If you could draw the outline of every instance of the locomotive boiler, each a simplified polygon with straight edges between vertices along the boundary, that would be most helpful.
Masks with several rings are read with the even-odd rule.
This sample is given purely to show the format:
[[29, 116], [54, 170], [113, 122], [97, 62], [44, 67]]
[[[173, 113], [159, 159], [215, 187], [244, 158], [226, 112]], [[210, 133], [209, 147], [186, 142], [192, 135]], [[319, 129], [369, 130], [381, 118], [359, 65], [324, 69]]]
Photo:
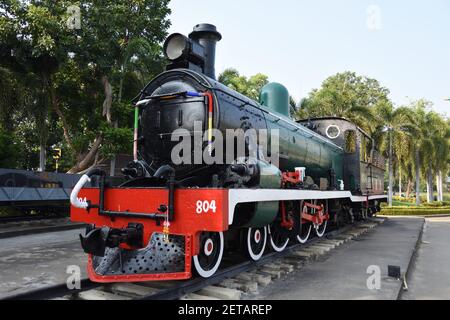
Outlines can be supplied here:
[[[271, 83], [262, 88], [259, 103], [223, 85], [215, 79], [215, 56], [216, 44], [222, 38], [214, 25], [198, 24], [188, 38], [178, 33], [169, 36], [164, 45], [164, 52], [170, 62], [166, 71], [151, 81], [133, 102], [135, 107], [134, 161], [122, 170], [128, 181], [119, 187], [111, 187], [105, 173], [95, 168], [81, 178], [71, 195], [72, 220], [88, 223], [89, 227], [80, 237], [82, 247], [89, 256], [88, 272], [91, 279], [98, 282], [168, 280], [191, 278], [193, 270], [202, 277], [211, 277], [219, 268], [224, 255], [232, 251], [241, 251], [253, 260], [259, 260], [269, 247], [280, 253], [293, 241], [304, 243], [312, 236], [324, 237], [328, 224], [336, 226], [375, 214], [379, 209], [379, 202], [384, 200], [383, 190], [373, 188], [372, 179], [378, 179], [384, 168], [374, 160], [375, 149], [366, 150], [363, 161], [353, 161], [354, 168], [345, 164], [359, 155], [347, 149], [340, 128], [349, 122], [344, 119], [329, 125], [338, 128], [334, 135], [318, 130], [322, 119], [315, 119], [314, 124], [294, 121], [290, 118], [289, 93], [285, 87], [277, 83]], [[99, 177], [99, 187], [88, 186], [93, 177]], [[360, 144], [360, 136], [355, 135], [354, 144]], [[352, 170], [360, 174], [353, 174], [351, 184], [348, 179]], [[364, 179], [364, 187], [359, 183]]]

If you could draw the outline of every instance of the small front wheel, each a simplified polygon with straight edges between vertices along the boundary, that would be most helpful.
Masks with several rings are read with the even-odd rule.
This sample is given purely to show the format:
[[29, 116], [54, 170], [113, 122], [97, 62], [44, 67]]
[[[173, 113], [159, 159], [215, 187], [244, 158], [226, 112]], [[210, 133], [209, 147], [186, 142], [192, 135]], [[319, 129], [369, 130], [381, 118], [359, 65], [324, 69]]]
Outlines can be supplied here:
[[200, 236], [200, 251], [198, 255], [193, 257], [194, 266], [196, 273], [200, 276], [204, 278], [209, 278], [213, 276], [217, 271], [222, 261], [224, 249], [224, 237], [223, 232], [203, 232]]

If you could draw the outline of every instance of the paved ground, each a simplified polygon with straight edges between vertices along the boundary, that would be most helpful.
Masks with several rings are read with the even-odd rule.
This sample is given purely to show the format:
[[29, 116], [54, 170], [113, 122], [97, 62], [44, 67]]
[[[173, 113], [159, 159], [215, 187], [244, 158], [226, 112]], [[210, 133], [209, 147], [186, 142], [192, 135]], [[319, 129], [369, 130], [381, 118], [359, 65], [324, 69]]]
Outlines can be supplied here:
[[[389, 218], [386, 222], [354, 241], [344, 245], [333, 251], [321, 261], [314, 262], [308, 265], [284, 279], [278, 281], [261, 292], [257, 299], [294, 300], [299, 299], [303, 300], [316, 299], [369, 299], [396, 300], [401, 287], [401, 282], [387, 277], [387, 265], [401, 266], [402, 273], [406, 271], [417, 243], [420, 232], [423, 226], [424, 220], [420, 218]], [[367, 268], [372, 265], [381, 267], [381, 290], [370, 290], [367, 286], [367, 280], [370, 275], [367, 272]]]
[[427, 218], [421, 243], [408, 280], [409, 291], [403, 293], [402, 299], [407, 300], [447, 299], [450, 299], [450, 218]]
[[66, 282], [67, 277], [66, 268], [70, 265], [77, 265], [81, 267], [82, 277], [86, 277], [86, 256], [82, 251], [78, 238], [79, 230], [70, 230], [43, 234], [31, 235], [2, 239], [0, 249], [0, 298], [10, 295], [28, 291], [35, 288]]

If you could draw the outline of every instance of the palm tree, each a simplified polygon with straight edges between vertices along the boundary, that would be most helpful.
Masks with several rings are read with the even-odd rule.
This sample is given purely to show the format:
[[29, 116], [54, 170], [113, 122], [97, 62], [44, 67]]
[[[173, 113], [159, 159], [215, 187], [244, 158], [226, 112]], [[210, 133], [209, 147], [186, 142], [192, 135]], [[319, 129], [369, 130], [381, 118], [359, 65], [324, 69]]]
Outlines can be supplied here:
[[416, 196], [416, 204], [418, 207], [421, 203], [420, 194], [421, 186], [420, 182], [421, 174], [420, 176], [421, 168], [421, 163], [423, 162], [422, 155], [423, 137], [424, 131], [422, 130], [426, 125], [425, 121], [426, 115], [426, 111], [425, 109], [428, 104], [428, 102], [424, 100], [420, 100], [412, 104], [411, 108], [411, 112], [409, 115], [410, 121], [416, 125], [417, 131], [415, 138], [414, 151], [415, 164]]
[[298, 113], [298, 118], [319, 117], [343, 117], [355, 123], [363, 129], [368, 132], [372, 131], [375, 118], [372, 111], [375, 106], [385, 103], [389, 103], [388, 95], [390, 90], [381, 86], [377, 80], [357, 75], [355, 72], [338, 73], [326, 79], [322, 84], [320, 89], [315, 89], [310, 92], [307, 98], [302, 100], [300, 104], [301, 107]]
[[320, 93], [312, 99], [308, 98], [305, 98], [301, 100], [296, 116], [296, 118], [303, 119], [308, 118], [331, 117], [341, 117], [353, 122], [366, 131], [370, 133], [371, 129], [370, 124], [375, 120], [371, 107], [347, 103], [341, 95], [334, 92], [327, 92], [325, 93]]
[[450, 137], [450, 128], [449, 124], [441, 120], [438, 123], [440, 134], [436, 134], [433, 139], [433, 143], [435, 147], [435, 151], [434, 164], [436, 172], [437, 172], [436, 177], [437, 194], [438, 194], [437, 201], [443, 201], [443, 172], [446, 172], [448, 167], [450, 155], [450, 145], [449, 141]]
[[414, 128], [413, 129], [408, 118], [408, 108], [402, 107], [395, 109], [391, 103], [378, 104], [374, 109], [375, 116], [378, 124], [376, 126], [373, 134], [379, 148], [382, 152], [387, 153], [389, 162], [389, 192], [388, 196], [389, 206], [392, 206], [393, 190], [393, 172], [394, 144], [397, 140], [399, 144], [403, 138], [404, 140], [407, 134], [413, 132]]
[[420, 206], [420, 168], [425, 174], [427, 189], [427, 202], [433, 202], [433, 173], [434, 169], [441, 170], [443, 167], [447, 157], [448, 149], [445, 139], [447, 132], [447, 125], [442, 119], [440, 115], [432, 111], [427, 112], [426, 108], [432, 105], [431, 103], [422, 99], [414, 103], [410, 117], [418, 131], [416, 138], [415, 152], [416, 164], [416, 193], [417, 195], [416, 204]]
[[[403, 178], [406, 178], [408, 185], [406, 189], [406, 193], [408, 198], [411, 191], [412, 185], [412, 173], [414, 157], [413, 150], [413, 140], [410, 131], [406, 132], [404, 131], [398, 131], [395, 135], [393, 146], [395, 157], [397, 161], [396, 165], [398, 174], [399, 193], [401, 197], [402, 191], [402, 186]], [[401, 128], [403, 130], [406, 128]]]

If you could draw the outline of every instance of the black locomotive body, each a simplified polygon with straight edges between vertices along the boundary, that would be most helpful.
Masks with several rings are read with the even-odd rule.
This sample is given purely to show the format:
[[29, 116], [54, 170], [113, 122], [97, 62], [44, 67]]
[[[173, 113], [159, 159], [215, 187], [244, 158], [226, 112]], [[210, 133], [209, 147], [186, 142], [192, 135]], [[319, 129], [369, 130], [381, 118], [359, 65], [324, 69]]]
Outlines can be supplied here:
[[[238, 93], [210, 78], [190, 70], [173, 70], [162, 74], [148, 85], [140, 99], [171, 95], [175, 93], [211, 91], [214, 100], [213, 121], [213, 128], [218, 130], [224, 138], [223, 147], [223, 158], [219, 158], [214, 165], [207, 164], [195, 154], [195, 133], [202, 134], [208, 130], [208, 112], [204, 97], [189, 97], [182, 94], [171, 100], [153, 100], [143, 109], [140, 120], [140, 153], [145, 161], [152, 164], [153, 170], [167, 164], [174, 166], [180, 179], [185, 178], [188, 186], [212, 186], [213, 175], [227, 170], [227, 156], [235, 153], [236, 150], [227, 150], [228, 146], [236, 147], [237, 142], [226, 139], [236, 139], [236, 136], [227, 136], [227, 130], [241, 129], [244, 133], [253, 128], [257, 135], [257, 146], [263, 155], [278, 160], [277, 168], [273, 168], [281, 183], [281, 172], [292, 172], [297, 167], [305, 167], [307, 177], [311, 177], [315, 185], [320, 186], [321, 180], [327, 180], [325, 190], [337, 188], [336, 182], [343, 179], [343, 151], [341, 147], [325, 137], [290, 119], [289, 115], [284, 115], [275, 111], [271, 107], [260, 104]], [[180, 141], [177, 132], [181, 128], [191, 137], [190, 163], [182, 165], [173, 165], [173, 150]], [[271, 154], [273, 139], [277, 139], [278, 148], [275, 154]], [[260, 131], [266, 131], [266, 141], [261, 141]], [[206, 140], [201, 147], [203, 152], [207, 145]], [[330, 175], [334, 174], [334, 183], [332, 185]], [[266, 187], [258, 184], [246, 187]], [[262, 162], [269, 162], [263, 157], [259, 157]], [[271, 134], [276, 130], [277, 135]], [[218, 185], [224, 187], [223, 183]], [[201, 125], [196, 127], [196, 123]]]

